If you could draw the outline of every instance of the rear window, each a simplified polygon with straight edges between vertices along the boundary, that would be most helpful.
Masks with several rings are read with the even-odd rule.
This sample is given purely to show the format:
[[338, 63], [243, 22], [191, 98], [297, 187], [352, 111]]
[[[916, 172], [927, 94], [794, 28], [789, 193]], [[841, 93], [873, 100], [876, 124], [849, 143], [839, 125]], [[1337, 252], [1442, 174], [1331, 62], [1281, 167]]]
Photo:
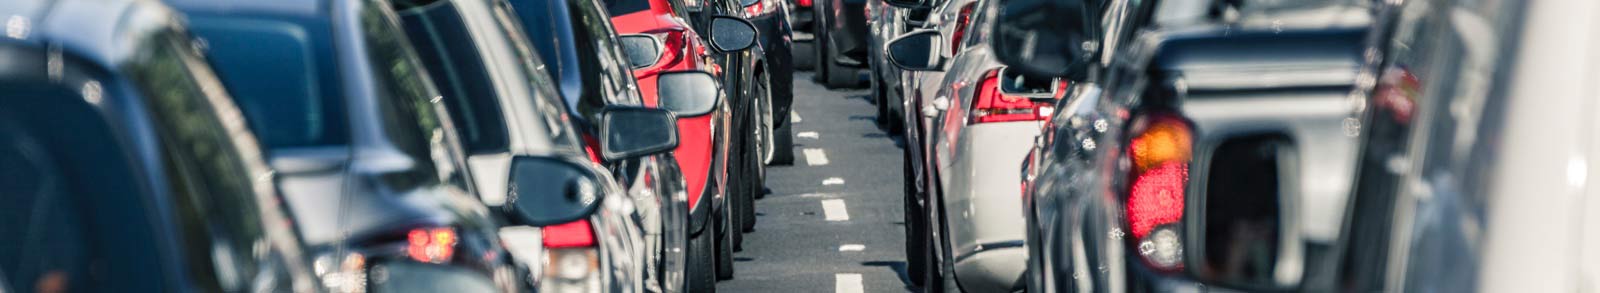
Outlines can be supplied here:
[[272, 148], [334, 145], [347, 143], [347, 123], [339, 85], [331, 81], [338, 80], [328, 24], [322, 20], [305, 20], [301, 22], [202, 17], [193, 19], [191, 29], [205, 44], [208, 56], [218, 74], [249, 121], [252, 128], [264, 144]]
[[612, 16], [624, 15], [647, 10], [650, 8], [649, 0], [604, 0], [608, 13]]

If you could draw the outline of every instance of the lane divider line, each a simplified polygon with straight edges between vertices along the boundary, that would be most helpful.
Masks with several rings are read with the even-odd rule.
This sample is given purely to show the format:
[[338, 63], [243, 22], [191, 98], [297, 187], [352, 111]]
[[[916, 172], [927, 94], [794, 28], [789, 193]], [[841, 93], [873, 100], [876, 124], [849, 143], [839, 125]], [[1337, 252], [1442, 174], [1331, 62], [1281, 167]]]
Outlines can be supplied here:
[[805, 132], [801, 132], [796, 135], [800, 138], [819, 139], [819, 133], [811, 131], [807, 131]]
[[811, 166], [818, 166], [827, 165], [829, 161], [824, 150], [816, 148], [807, 148], [803, 149], [803, 153], [806, 158], [807, 164]]
[[860, 244], [845, 244], [838, 247], [839, 252], [848, 252], [863, 251], [865, 248], [865, 246]]
[[844, 179], [837, 177], [831, 177], [826, 179], [821, 183], [825, 186], [830, 185], [841, 185], [845, 183]]
[[802, 122], [802, 118], [801, 117], [798, 113], [798, 111], [795, 111], [791, 110], [791, 118], [793, 122], [798, 123]]
[[849, 217], [845, 201], [841, 199], [828, 199], [820, 201], [824, 211], [825, 221], [848, 221]]
[[836, 284], [835, 289], [837, 293], [863, 293], [864, 291], [862, 284], [862, 276], [859, 274], [835, 274]]

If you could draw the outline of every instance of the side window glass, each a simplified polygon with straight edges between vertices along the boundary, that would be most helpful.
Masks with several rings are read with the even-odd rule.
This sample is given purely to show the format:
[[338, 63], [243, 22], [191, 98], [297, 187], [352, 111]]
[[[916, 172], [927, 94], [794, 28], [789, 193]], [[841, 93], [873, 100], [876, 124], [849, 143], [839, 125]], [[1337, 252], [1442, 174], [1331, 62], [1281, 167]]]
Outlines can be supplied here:
[[[254, 177], [241, 159], [240, 146], [230, 139], [233, 135], [224, 129], [216, 107], [206, 100], [220, 88], [204, 89], [196, 80], [183, 50], [189, 44], [170, 34], [157, 34], [126, 68], [149, 101], [158, 123], [157, 132], [163, 148], [163, 159], [174, 196], [176, 217], [183, 231], [184, 254], [192, 267], [212, 269], [213, 273], [196, 273], [197, 281], [219, 291], [242, 291], [247, 289], [260, 266], [254, 252], [269, 244], [255, 196], [256, 190], [250, 181]], [[239, 117], [236, 109], [230, 116]]]
[[377, 104], [385, 130], [392, 139], [392, 143], [412, 158], [418, 158], [412, 172], [385, 177], [395, 186], [412, 187], [447, 181], [458, 186], [467, 186], [467, 182], [454, 163], [459, 152], [455, 152], [450, 144], [456, 138], [450, 137], [440, 116], [446, 112], [432, 99], [439, 97], [428, 80], [422, 77], [423, 71], [396, 24], [382, 7], [369, 3], [363, 6], [358, 20], [377, 87]]
[[507, 130], [499, 108], [498, 93], [481, 56], [461, 15], [452, 2], [438, 2], [433, 4], [404, 11], [401, 16], [405, 29], [418, 53], [419, 58], [429, 70], [429, 76], [444, 94], [443, 100], [468, 152], [472, 154], [505, 150], [508, 146]]

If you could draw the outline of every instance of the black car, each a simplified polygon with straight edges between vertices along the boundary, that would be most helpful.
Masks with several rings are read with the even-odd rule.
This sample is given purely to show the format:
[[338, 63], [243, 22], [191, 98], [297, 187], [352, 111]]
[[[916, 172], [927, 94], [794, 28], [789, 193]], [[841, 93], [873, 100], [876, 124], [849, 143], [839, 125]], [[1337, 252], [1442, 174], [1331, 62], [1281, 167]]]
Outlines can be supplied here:
[[744, 6], [744, 17], [753, 23], [758, 31], [758, 46], [766, 55], [765, 62], [767, 66], [758, 67], [755, 74], [759, 76], [757, 80], [766, 79], [766, 101], [759, 101], [755, 109], [759, 115], [758, 125], [761, 137], [757, 140], [763, 143], [762, 150], [765, 162], [780, 165], [793, 164], [793, 154], [792, 127], [788, 122], [793, 99], [794, 66], [792, 31], [789, 12], [791, 8], [787, 0], [740, 0], [740, 4]]
[[273, 183], [275, 176], [261, 155], [262, 150], [235, 107], [168, 7], [150, 1], [40, 1], [0, 3], [0, 14], [9, 16], [6, 35], [0, 44], [0, 118], [0, 231], [7, 240], [0, 243], [0, 292], [282, 292], [319, 290], [308, 254]]
[[[765, 47], [753, 46], [745, 50], [712, 50], [716, 66], [721, 69], [722, 84], [733, 113], [733, 126], [729, 168], [729, 180], [738, 184], [729, 187], [737, 192], [729, 192], [735, 207], [731, 212], [735, 218], [732, 222], [744, 232], [753, 231], [756, 219], [754, 212], [754, 199], [764, 196], [766, 163], [769, 158], [778, 163], [793, 163], [791, 129], [771, 126], [786, 127], [786, 118], [773, 117], [780, 113], [787, 116], [788, 110], [768, 107], [789, 106], [793, 101], [780, 101], [778, 96], [772, 94], [775, 68], [770, 66]], [[677, 2], [697, 2], [704, 6], [687, 9], [690, 23], [708, 45], [717, 42], [709, 33], [713, 31], [713, 19], [743, 16], [746, 0], [671, 0]], [[742, 234], [735, 233], [733, 242], [736, 249], [742, 248]], [[757, 40], [767, 38], [760, 33], [758, 28]], [[730, 269], [724, 277], [732, 277]]]
[[183, 0], [171, 2], [186, 14], [192, 30], [200, 39], [195, 46], [202, 48], [253, 129], [261, 137], [299, 230], [322, 262], [359, 254], [366, 257], [363, 267], [321, 271], [326, 275], [369, 280], [375, 290], [429, 290], [417, 285], [435, 283], [423, 278], [401, 277], [397, 266], [418, 263], [444, 264], [476, 272], [475, 278], [492, 281], [502, 292], [520, 287], [512, 261], [496, 231], [503, 224], [480, 202], [441, 97], [427, 78], [389, 3], [382, 1], [221, 1]]
[[813, 43], [813, 50], [815, 57], [814, 79], [830, 88], [847, 88], [860, 86], [862, 81], [859, 75], [861, 70], [868, 67], [868, 54], [874, 51], [869, 49], [869, 30], [866, 12], [867, 0], [815, 0], [813, 9], [815, 13], [811, 31], [814, 36]]
[[[611, 291], [632, 291], [636, 280], [644, 280], [644, 288], [674, 288], [681, 286], [687, 245], [688, 205], [680, 172], [672, 156], [643, 157], [670, 150], [677, 133], [673, 123], [629, 124], [615, 122], [600, 130], [598, 150], [608, 159], [634, 165], [620, 165], [615, 177], [631, 184], [628, 190], [609, 180], [594, 183], [610, 193], [600, 194], [605, 202], [535, 205], [532, 211], [517, 211], [515, 203], [561, 203], [566, 194], [528, 194], [530, 183], [514, 181], [540, 177], [557, 178], [571, 168], [529, 169], [519, 166], [527, 161], [544, 160], [569, 165], [600, 167], [587, 156], [582, 136], [569, 118], [553, 77], [539, 68], [547, 66], [528, 42], [518, 19], [499, 11], [511, 11], [510, 4], [502, 0], [444, 0], [438, 1], [401, 3], [398, 12], [432, 79], [445, 94], [444, 100], [461, 135], [481, 198], [510, 223], [544, 227], [526, 239], [509, 239], [523, 235], [503, 234], [514, 256], [521, 251], [546, 251], [548, 255], [565, 257], [600, 256], [611, 269], [603, 269], [599, 263], [589, 263], [578, 276], [554, 273], [568, 269], [547, 264], [541, 255], [518, 256], [518, 261], [544, 274], [535, 277], [540, 291], [594, 290], [586, 280], [592, 278], [606, 280]], [[668, 111], [625, 107], [602, 108], [600, 116], [613, 121], [628, 121], [612, 116], [645, 115], [672, 116]], [[590, 234], [599, 236], [575, 243], [541, 241], [537, 239], [580, 239]], [[666, 73], [665, 80], [678, 80], [680, 73]], [[618, 149], [627, 146], [648, 146], [654, 149]], [[534, 213], [545, 217], [523, 218], [524, 213]], [[613, 208], [633, 205], [632, 211]], [[541, 242], [518, 247], [521, 242]], [[618, 137], [629, 143], [618, 144]], [[710, 83], [710, 76], [700, 76]], [[647, 180], [651, 175], [661, 180]]]
[[[618, 106], [641, 106], [643, 102], [631, 71], [632, 65], [624, 57], [608, 15], [599, 1], [589, 0], [542, 1], [513, 0], [511, 2], [527, 33], [551, 75], [559, 86], [560, 93], [567, 105], [567, 113], [576, 123], [591, 147], [596, 145], [600, 127], [596, 115], [601, 109]], [[734, 206], [727, 202], [713, 202], [710, 209], [696, 209], [689, 215], [689, 231], [698, 231], [708, 228], [716, 233], [715, 252], [718, 265], [715, 271], [719, 277], [731, 278], [734, 247], [738, 229], [726, 229], [738, 224]], [[645, 164], [676, 165], [669, 161], [663, 161], [671, 154], [659, 154], [630, 160], [595, 157], [595, 161], [605, 163], [617, 172], [637, 175], [617, 176], [628, 180], [619, 180], [629, 190], [646, 190], [650, 185], [644, 183], [649, 178], [682, 178], [682, 174], [659, 174], [646, 176]], [[751, 159], [742, 159], [736, 162], [729, 162], [729, 167], [739, 163], [760, 163]], [[730, 170], [730, 180], [749, 180]], [[753, 152], [740, 152], [741, 158], [752, 158]], [[658, 194], [677, 194], [661, 190], [654, 190]], [[690, 272], [705, 272], [691, 267]], [[732, 74], [727, 67], [724, 74]]]

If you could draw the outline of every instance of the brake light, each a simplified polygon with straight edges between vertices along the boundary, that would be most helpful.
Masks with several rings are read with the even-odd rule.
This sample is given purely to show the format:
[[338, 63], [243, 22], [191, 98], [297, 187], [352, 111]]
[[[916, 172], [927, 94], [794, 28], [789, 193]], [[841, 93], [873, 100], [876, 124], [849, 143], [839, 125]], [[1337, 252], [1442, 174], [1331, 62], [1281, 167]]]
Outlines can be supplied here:
[[652, 35], [662, 41], [663, 51], [659, 61], [655, 64], [674, 64], [687, 53], [687, 43], [684, 31], [680, 29], [670, 29], [661, 31], [647, 32]]
[[566, 223], [547, 226], [543, 228], [543, 245], [548, 248], [560, 248], [583, 247], [595, 246], [595, 239], [592, 226], [589, 221], [585, 219], [581, 219], [576, 221]]
[[453, 228], [435, 228], [423, 229], [419, 228], [409, 231], [407, 235], [408, 244], [407, 249], [407, 255], [412, 259], [420, 262], [441, 263], [449, 261], [454, 254], [454, 246], [457, 242], [457, 234]]
[[970, 124], [996, 122], [1029, 121], [1045, 120], [1053, 113], [1054, 107], [1050, 102], [1037, 102], [1028, 97], [1004, 94], [999, 90], [1000, 82], [997, 72], [989, 72], [976, 90], [972, 106]]
[[543, 227], [542, 232], [543, 244], [547, 251], [543, 268], [543, 277], [539, 282], [540, 292], [601, 292], [600, 267], [593, 226], [588, 220], [579, 220], [571, 222]]
[[796, 5], [803, 7], [812, 7], [813, 3], [813, 0], [798, 0]]
[[971, 14], [976, 3], [968, 3], [959, 10], [951, 40], [951, 48], [950, 53], [953, 54], [957, 52], [962, 48], [963, 38], [971, 19]]
[[744, 10], [747, 16], [751, 16], [751, 17], [759, 15], [764, 11], [765, 1], [757, 1], [756, 3], [749, 6], [744, 7]]
[[1137, 251], [1146, 262], [1159, 269], [1174, 270], [1181, 267], [1182, 251], [1180, 224], [1184, 214], [1186, 185], [1188, 177], [1188, 166], [1192, 159], [1192, 128], [1186, 120], [1172, 113], [1159, 112], [1135, 118], [1132, 125], [1133, 138], [1129, 143], [1127, 153], [1131, 162], [1130, 178], [1131, 184], [1126, 201], [1126, 217]]
[[598, 164], [604, 164], [603, 159], [599, 156], [599, 152], [595, 149], [599, 144], [598, 140], [586, 133], [582, 136], [585, 142], [584, 149], [586, 153], [590, 158], [593, 161]]

